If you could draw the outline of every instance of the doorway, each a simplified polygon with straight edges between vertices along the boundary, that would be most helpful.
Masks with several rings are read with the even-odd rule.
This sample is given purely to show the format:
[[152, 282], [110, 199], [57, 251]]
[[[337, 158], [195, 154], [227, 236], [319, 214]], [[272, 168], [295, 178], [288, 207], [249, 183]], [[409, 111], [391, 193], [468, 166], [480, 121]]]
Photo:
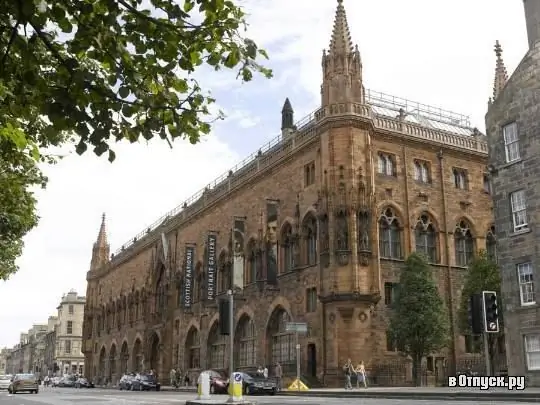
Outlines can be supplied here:
[[312, 377], [316, 377], [317, 375], [317, 360], [316, 345], [312, 343], [310, 343], [307, 347], [307, 371], [308, 375]]

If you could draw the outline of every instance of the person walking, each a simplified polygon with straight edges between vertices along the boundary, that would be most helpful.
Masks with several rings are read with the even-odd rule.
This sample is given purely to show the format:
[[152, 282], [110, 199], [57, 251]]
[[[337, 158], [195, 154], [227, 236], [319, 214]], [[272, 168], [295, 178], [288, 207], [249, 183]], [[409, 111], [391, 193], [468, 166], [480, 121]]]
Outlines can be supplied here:
[[351, 376], [354, 371], [354, 367], [350, 358], [349, 358], [346, 363], [343, 367], [343, 369], [345, 376], [345, 389], [348, 390], [352, 390], [353, 388], [351, 382]]
[[364, 363], [362, 360], [358, 365], [355, 371], [356, 371], [357, 381], [357, 388], [360, 388], [360, 384], [363, 383], [365, 389], [366, 388], [367, 388], [366, 376], [366, 372]]
[[282, 374], [282, 370], [281, 366], [279, 362], [276, 362], [275, 366], [274, 373], [276, 380], [276, 387], [277, 391], [281, 391], [282, 387], [281, 388]]

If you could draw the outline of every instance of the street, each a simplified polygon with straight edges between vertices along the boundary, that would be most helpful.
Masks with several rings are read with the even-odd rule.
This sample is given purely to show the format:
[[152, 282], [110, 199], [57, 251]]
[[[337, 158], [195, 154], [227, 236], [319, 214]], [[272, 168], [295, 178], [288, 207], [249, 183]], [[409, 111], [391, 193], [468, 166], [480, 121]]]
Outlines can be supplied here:
[[[26, 393], [11, 395], [4, 391], [0, 391], [0, 405], [69, 405], [73, 404], [80, 405], [148, 405], [171, 404], [183, 404], [186, 400], [195, 399], [195, 393], [159, 392], [131, 392], [107, 389], [97, 389], [83, 390], [55, 388], [49, 388], [40, 390], [38, 395]], [[284, 404], [313, 405], [343, 405], [344, 398], [320, 398], [305, 396], [301, 397], [263, 396], [249, 397], [259, 404], [277, 405]], [[381, 399], [347, 398], [347, 404], [368, 405], [428, 405], [436, 402], [440, 404], [467, 405], [477, 405], [477, 402], [453, 401], [422, 401], [413, 399], [409, 400]], [[505, 402], [502, 404], [509, 405], [527, 404], [523, 402]], [[213, 396], [214, 399], [225, 398], [225, 396]]]

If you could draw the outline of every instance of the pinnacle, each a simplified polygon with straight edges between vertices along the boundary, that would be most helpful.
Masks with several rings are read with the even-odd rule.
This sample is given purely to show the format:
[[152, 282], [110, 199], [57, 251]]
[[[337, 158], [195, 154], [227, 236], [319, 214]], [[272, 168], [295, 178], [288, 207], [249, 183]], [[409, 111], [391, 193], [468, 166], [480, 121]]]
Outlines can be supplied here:
[[504, 87], [508, 79], [508, 75], [502, 56], [503, 51], [498, 39], [495, 44], [494, 49], [496, 56], [496, 63], [494, 83], [493, 92], [493, 100], [495, 100], [500, 93]]
[[106, 215], [104, 212], [102, 215], [102, 220], [100, 228], [96, 242], [96, 246], [99, 247], [106, 247], [108, 244], [107, 240], [106, 227]]
[[289, 99], [290, 98], [286, 98], [286, 99], [283, 106], [282, 111], [283, 112], [293, 112], [292, 104], [291, 103]]
[[330, 43], [330, 53], [347, 53], [352, 52], [353, 48], [351, 37], [346, 15], [345, 9], [343, 5], [343, 0], [338, 0], [338, 6], [337, 6], [332, 35]]

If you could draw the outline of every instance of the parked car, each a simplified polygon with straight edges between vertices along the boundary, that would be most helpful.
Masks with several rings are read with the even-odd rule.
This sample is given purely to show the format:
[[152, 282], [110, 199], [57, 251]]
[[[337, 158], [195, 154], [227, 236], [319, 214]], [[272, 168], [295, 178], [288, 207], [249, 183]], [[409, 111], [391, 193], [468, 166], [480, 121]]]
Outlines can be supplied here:
[[11, 382], [8, 388], [8, 392], [11, 394], [15, 394], [19, 392], [30, 392], [36, 394], [39, 392], [39, 387], [37, 379], [33, 374], [16, 374], [11, 380]]
[[266, 394], [275, 395], [277, 391], [277, 383], [275, 378], [266, 378], [257, 374], [241, 373], [243, 381], [243, 390], [245, 395], [256, 394]]
[[154, 375], [146, 374], [137, 374], [135, 378], [131, 382], [132, 386], [131, 390], [145, 391], [149, 391], [153, 390], [156, 391], [160, 391], [161, 386]]
[[119, 390], [133, 390], [133, 386], [132, 382], [136, 377], [136, 375], [132, 373], [128, 374], [124, 374], [119, 381], [118, 386]]
[[7, 390], [9, 387], [11, 383], [12, 375], [0, 375], [0, 390]]
[[67, 377], [62, 377], [58, 382], [56, 386], [59, 387], [69, 388], [73, 388], [77, 379], [73, 376], [65, 376]]
[[94, 388], [94, 384], [87, 379], [83, 377], [84, 378], [78, 378], [75, 382], [75, 388]]
[[53, 377], [50, 381], [51, 386], [53, 387], [57, 387], [59, 382], [60, 382], [61, 378], [62, 377]]
[[224, 377], [218, 372], [214, 370], [208, 370], [204, 371], [210, 375], [210, 394], [227, 394], [228, 386], [228, 379]]

